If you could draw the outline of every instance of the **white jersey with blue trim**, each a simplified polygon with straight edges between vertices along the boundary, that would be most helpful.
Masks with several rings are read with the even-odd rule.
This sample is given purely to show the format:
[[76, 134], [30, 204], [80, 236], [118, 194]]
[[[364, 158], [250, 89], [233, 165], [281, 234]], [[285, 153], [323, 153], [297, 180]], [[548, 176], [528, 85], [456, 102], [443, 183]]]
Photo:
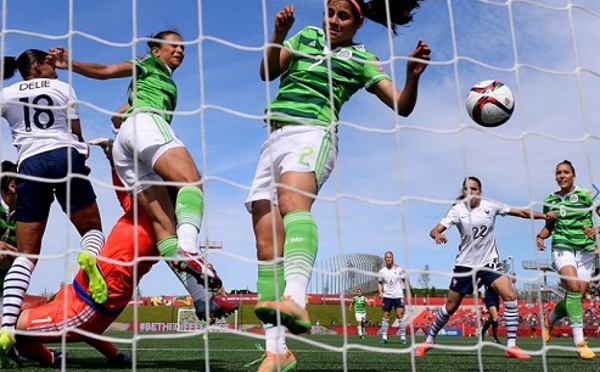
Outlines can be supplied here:
[[73, 147], [82, 154], [87, 154], [88, 147], [85, 143], [79, 142], [77, 136], [73, 134], [69, 125], [69, 119], [80, 119], [75, 94], [70, 85], [57, 79], [37, 78], [16, 83], [3, 89], [0, 93], [0, 102], [2, 109], [2, 115], [10, 125], [14, 145], [17, 149], [17, 162], [21, 162], [28, 157], [59, 148], [69, 146]]
[[404, 280], [406, 277], [406, 273], [404, 269], [396, 265], [393, 265], [392, 268], [383, 267], [378, 274], [378, 281], [382, 283], [383, 289], [383, 297], [395, 299], [404, 297], [404, 288], [405, 290]]
[[499, 255], [494, 233], [495, 219], [497, 215], [505, 216], [510, 210], [510, 206], [499, 202], [482, 199], [478, 207], [471, 209], [465, 201], [461, 201], [452, 206], [444, 218], [440, 222], [444, 227], [448, 228], [454, 225], [459, 229], [461, 239], [455, 265], [467, 267], [483, 267], [498, 261]]

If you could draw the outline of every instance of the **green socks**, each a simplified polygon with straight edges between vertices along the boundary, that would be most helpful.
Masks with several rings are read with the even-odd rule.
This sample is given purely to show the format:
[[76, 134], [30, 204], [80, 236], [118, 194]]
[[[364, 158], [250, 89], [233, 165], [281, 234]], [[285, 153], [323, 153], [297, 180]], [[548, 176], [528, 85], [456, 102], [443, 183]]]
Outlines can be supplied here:
[[157, 247], [159, 252], [162, 257], [174, 257], [176, 253], [178, 245], [178, 241], [177, 236], [174, 235], [157, 242]]
[[309, 280], [312, 272], [318, 249], [318, 235], [316, 223], [310, 212], [306, 211], [299, 210], [288, 213], [283, 220], [285, 232], [284, 254], [285, 262], [285, 277], [287, 281], [290, 276], [300, 276]]
[[175, 210], [178, 226], [182, 224], [190, 224], [196, 227], [199, 232], [202, 223], [204, 203], [202, 190], [195, 186], [185, 186], [179, 190], [176, 200], [176, 210]]
[[568, 292], [566, 299], [566, 312], [570, 320], [573, 325], [579, 325], [583, 324], [583, 318], [582, 297], [581, 293], [577, 292]]
[[275, 300], [283, 294], [285, 287], [285, 283], [283, 275], [283, 262], [279, 261], [277, 262], [271, 261], [261, 261], [258, 265], [258, 278], [257, 282], [258, 302]]

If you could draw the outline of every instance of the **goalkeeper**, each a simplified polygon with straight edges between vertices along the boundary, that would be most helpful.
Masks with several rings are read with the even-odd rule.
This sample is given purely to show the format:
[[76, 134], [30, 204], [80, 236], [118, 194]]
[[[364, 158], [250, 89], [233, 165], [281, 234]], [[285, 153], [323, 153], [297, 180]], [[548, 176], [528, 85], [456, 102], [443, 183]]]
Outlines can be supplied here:
[[[4, 231], [0, 239], [0, 280], [2, 284], [14, 259], [14, 255], [4, 254], [4, 252], [16, 252], [16, 222], [14, 212], [17, 204], [16, 183], [16, 177], [5, 175], [8, 173], [17, 173], [17, 165], [10, 161], [6, 160], [1, 163], [0, 169], [3, 176], [0, 182], [0, 228]], [[109, 366], [121, 366], [130, 364], [129, 358], [124, 354], [119, 352], [110, 342], [98, 340], [90, 340], [89, 344], [94, 347], [103, 354], [107, 358]], [[40, 306], [44, 304], [48, 301], [46, 297], [42, 296], [33, 296], [25, 294], [23, 299], [23, 303], [21, 309], [25, 310], [29, 308]], [[45, 354], [47, 360], [41, 361], [45, 365], [60, 365], [60, 352], [53, 352], [48, 359], [49, 354]], [[0, 304], [4, 301], [0, 297]], [[2, 294], [1, 286], [0, 288], [0, 294]]]
[[[116, 187], [117, 198], [125, 212], [117, 222], [107, 238], [106, 243], [99, 254], [98, 265], [108, 284], [108, 299], [102, 306], [93, 301], [89, 292], [87, 278], [81, 269], [76, 275], [73, 283], [61, 288], [53, 301], [41, 306], [23, 311], [17, 321], [17, 330], [41, 332], [62, 332], [66, 323], [71, 328], [101, 335], [128, 304], [140, 279], [148, 272], [160, 256], [158, 251], [151, 221], [147, 214], [140, 208], [134, 210], [134, 201], [130, 194], [122, 190], [122, 184], [113, 169], [113, 183]], [[62, 337], [59, 333], [46, 336], [18, 336], [16, 346], [21, 356], [37, 361], [45, 365], [52, 365], [55, 355], [44, 346], [42, 342], [61, 342]], [[199, 284], [196, 292], [191, 294], [195, 301], [196, 314], [201, 319], [206, 316], [206, 297], [209, 304], [209, 316], [227, 316], [239, 306], [217, 296], [212, 296]], [[93, 344], [103, 342], [74, 332], [67, 332], [66, 342], [76, 342], [83, 341]], [[0, 355], [0, 367], [14, 367], [17, 363], [11, 354]], [[179, 276], [181, 280], [196, 281], [194, 275], [183, 273], [186, 277]], [[154, 257], [155, 259], [137, 261], [137, 270], [132, 264], [136, 258]], [[100, 144], [108, 155], [109, 140]]]

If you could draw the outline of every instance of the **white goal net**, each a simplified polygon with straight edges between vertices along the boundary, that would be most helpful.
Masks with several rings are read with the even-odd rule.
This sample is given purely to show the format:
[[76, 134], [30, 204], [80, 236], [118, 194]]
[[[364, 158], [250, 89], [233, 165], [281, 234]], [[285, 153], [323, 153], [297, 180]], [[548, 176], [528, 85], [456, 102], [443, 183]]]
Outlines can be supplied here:
[[[517, 207], [529, 207], [541, 211], [544, 198], [556, 189], [555, 165], [566, 158], [576, 166], [577, 185], [592, 190], [600, 186], [600, 107], [597, 93], [600, 80], [600, 0], [424, 0], [411, 24], [394, 37], [383, 27], [368, 20], [353, 38], [377, 56], [396, 87], [404, 87], [407, 57], [421, 38], [432, 48], [431, 62], [420, 81], [418, 99], [414, 112], [406, 118], [396, 115], [373, 95], [362, 89], [341, 109], [339, 128], [339, 155], [334, 173], [320, 192], [312, 212], [319, 228], [319, 260], [364, 253], [381, 255], [392, 249], [397, 263], [407, 270], [415, 288], [427, 265], [431, 286], [445, 290], [451, 277], [460, 238], [454, 229], [447, 232], [449, 244], [437, 247], [428, 235], [459, 195], [464, 177], [472, 175], [482, 180], [483, 196]], [[75, 60], [102, 63], [125, 62], [145, 53], [149, 35], [171, 27], [182, 34], [185, 46], [185, 63], [172, 75], [180, 93], [172, 125], [198, 165], [204, 181], [205, 208], [201, 239], [222, 241], [225, 249], [207, 252], [227, 288], [256, 291], [257, 263], [252, 221], [244, 206], [262, 144], [269, 132], [264, 123], [264, 109], [277, 92], [278, 82], [266, 83], [259, 79], [259, 65], [273, 30], [274, 16], [288, 1], [119, 0], [93, 1], [79, 0], [1, 0], [0, 56], [17, 56], [28, 48], [45, 50], [61, 45], [67, 47]], [[536, 307], [541, 301], [540, 286], [556, 284], [557, 278], [541, 270], [526, 271], [521, 262], [528, 261], [533, 269], [550, 260], [550, 252], [537, 252], [534, 240], [542, 222], [508, 217], [497, 221], [495, 232], [501, 259], [510, 258], [518, 292], [529, 291], [528, 303]], [[50, 215], [39, 260], [29, 288], [30, 294], [52, 293], [63, 283], [71, 283], [81, 238], [55, 202]], [[126, 101], [129, 79], [93, 80], [69, 71], [59, 71], [59, 79], [71, 84], [76, 92], [84, 138], [113, 137], [110, 118]], [[497, 128], [482, 128], [471, 121], [465, 110], [465, 97], [473, 84], [488, 79], [503, 81], [514, 93], [517, 105], [510, 121]], [[354, 349], [383, 354], [402, 354], [408, 370], [421, 370], [412, 353], [424, 333], [409, 334], [408, 346], [397, 351], [383, 345], [364, 346], [345, 332], [339, 348], [310, 335], [299, 342], [340, 354], [340, 361], [326, 367], [332, 370], [351, 370], [347, 353]], [[93, 148], [87, 161], [106, 235], [123, 212], [114, 195], [109, 165], [100, 149]], [[342, 265], [316, 267], [310, 291], [338, 297], [341, 291], [355, 287], [348, 272], [369, 276], [372, 272]], [[142, 296], [184, 295], [183, 286], [161, 261], [140, 282]], [[296, 20], [288, 37], [310, 24], [321, 28], [326, 0], [296, 1]], [[182, 335], [168, 332], [150, 335], [133, 330], [126, 338], [126, 349], [137, 355], [140, 341], [159, 338], [166, 343]], [[202, 328], [190, 308], [181, 308], [173, 321], [180, 330], [199, 332]], [[15, 160], [16, 154], [8, 125], [3, 126], [0, 141], [0, 160]], [[483, 346], [476, 341], [463, 348], [441, 342], [441, 353], [467, 350], [481, 355]], [[548, 345], [542, 342], [529, 350], [548, 371]], [[241, 337], [265, 339], [260, 333], [245, 332], [259, 327], [241, 325], [230, 331]], [[197, 353], [198, 365], [211, 370], [211, 354], [206, 350]], [[355, 324], [353, 314], [343, 311], [342, 324]], [[22, 79], [18, 76], [1, 82], [2, 89]], [[369, 308], [376, 323], [381, 321], [379, 308]], [[135, 356], [133, 370], [142, 370], [143, 360]], [[210, 340], [190, 341], [211, 350]], [[142, 312], [135, 310], [132, 323], [139, 323]], [[594, 351], [600, 348], [598, 339], [589, 341]], [[306, 353], [296, 353], [300, 369]], [[483, 362], [472, 370], [489, 370]], [[541, 317], [541, 306], [532, 311]], [[565, 347], [576, 358], [575, 348]], [[71, 370], [68, 360], [61, 368]], [[327, 277], [338, 286], [335, 292]]]

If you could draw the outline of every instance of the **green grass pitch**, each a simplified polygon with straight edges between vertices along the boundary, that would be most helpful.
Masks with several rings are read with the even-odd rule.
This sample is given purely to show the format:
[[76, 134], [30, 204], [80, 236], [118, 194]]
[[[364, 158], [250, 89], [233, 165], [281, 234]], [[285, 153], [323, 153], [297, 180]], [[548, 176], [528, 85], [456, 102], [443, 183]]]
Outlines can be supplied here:
[[[504, 358], [504, 350], [490, 344], [485, 346], [478, 352], [475, 338], [461, 338], [439, 337], [437, 346], [457, 346], [459, 350], [432, 349], [425, 357], [413, 359], [408, 345], [401, 345], [397, 337], [390, 337], [388, 345], [380, 345], [378, 337], [372, 335], [361, 341], [357, 336], [349, 336], [347, 351], [342, 351], [344, 340], [343, 336], [310, 335], [288, 340], [288, 345], [298, 359], [298, 371], [404, 371], [451, 372], [455, 371], [524, 372], [538, 371], [561, 372], [583, 372], [599, 370], [598, 361], [581, 361], [574, 350], [563, 350], [559, 348], [572, 346], [570, 339], [553, 339], [546, 353], [541, 352], [542, 343], [539, 338], [522, 338], [518, 341], [522, 348], [536, 353], [531, 360], [517, 360]], [[265, 343], [259, 339], [242, 335], [211, 333], [206, 342], [199, 334], [188, 337], [183, 333], [176, 333], [173, 340], [157, 338], [158, 334], [145, 334], [137, 344], [137, 371], [206, 371], [206, 355], [210, 356], [210, 371], [253, 371], [257, 368], [245, 368], [244, 364], [260, 357], [261, 353], [254, 345]], [[67, 345], [67, 371], [102, 371], [108, 369], [103, 357], [85, 344], [77, 343]], [[24, 371], [57, 371], [36, 367], [32, 362], [25, 362]], [[131, 355], [132, 344], [116, 344], [122, 350]], [[132, 333], [109, 333], [109, 337], [130, 338]], [[598, 348], [600, 342], [594, 339], [590, 343], [591, 348]], [[59, 349], [61, 345], [50, 345], [54, 349]], [[424, 337], [417, 337], [417, 342], [422, 342]]]

